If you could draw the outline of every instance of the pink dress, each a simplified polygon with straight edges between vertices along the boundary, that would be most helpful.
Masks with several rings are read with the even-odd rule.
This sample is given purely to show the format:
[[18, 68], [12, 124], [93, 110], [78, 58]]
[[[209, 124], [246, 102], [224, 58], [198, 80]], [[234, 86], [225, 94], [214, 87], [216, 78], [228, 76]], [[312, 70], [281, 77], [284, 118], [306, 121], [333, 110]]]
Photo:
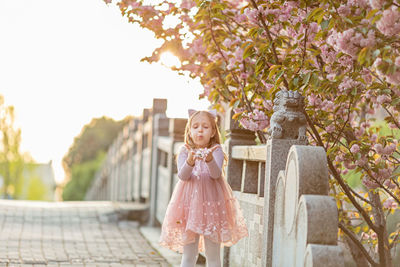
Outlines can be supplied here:
[[233, 196], [231, 188], [222, 175], [222, 167], [224, 159], [224, 154], [220, 145], [213, 152], [213, 160], [207, 164], [204, 160], [196, 160], [194, 168], [186, 163], [188, 152], [183, 146], [178, 156], [178, 177], [180, 178], [175, 187], [168, 205], [162, 226], [162, 230], [160, 240], [160, 245], [181, 253], [183, 252], [183, 246], [195, 241], [196, 234], [200, 234], [199, 250], [204, 252], [204, 242], [203, 238], [205, 237], [216, 243], [220, 243], [225, 246], [230, 246], [234, 244], [242, 238], [248, 235], [248, 231], [237, 199]]

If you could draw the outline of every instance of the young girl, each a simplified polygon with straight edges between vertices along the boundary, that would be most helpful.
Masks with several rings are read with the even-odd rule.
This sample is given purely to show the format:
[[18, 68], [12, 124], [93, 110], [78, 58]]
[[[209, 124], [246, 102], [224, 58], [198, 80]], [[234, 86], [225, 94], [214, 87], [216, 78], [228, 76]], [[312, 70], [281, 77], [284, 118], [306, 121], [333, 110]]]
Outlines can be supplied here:
[[181, 267], [195, 266], [199, 250], [205, 252], [208, 267], [220, 267], [220, 245], [229, 246], [234, 244], [240, 239], [248, 235], [248, 231], [237, 200], [233, 196], [231, 188], [222, 175], [223, 162], [225, 158], [220, 143], [220, 134], [216, 122], [216, 114], [206, 111], [199, 111], [189, 110], [189, 118], [185, 131], [185, 144], [180, 150], [177, 161], [179, 180], [175, 187], [163, 221], [160, 242], [162, 246], [183, 253]]

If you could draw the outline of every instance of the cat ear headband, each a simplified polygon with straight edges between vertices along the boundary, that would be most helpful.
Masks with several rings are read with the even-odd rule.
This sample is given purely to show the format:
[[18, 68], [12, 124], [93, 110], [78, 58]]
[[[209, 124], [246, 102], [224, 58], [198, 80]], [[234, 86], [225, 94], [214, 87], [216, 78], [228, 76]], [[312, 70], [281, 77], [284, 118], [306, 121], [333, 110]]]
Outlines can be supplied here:
[[[214, 120], [217, 116], [217, 111], [215, 109], [211, 110], [205, 111], [211, 114], [214, 118]], [[195, 112], [196, 114], [197, 110], [192, 109], [188, 109], [188, 114], [190, 118]]]

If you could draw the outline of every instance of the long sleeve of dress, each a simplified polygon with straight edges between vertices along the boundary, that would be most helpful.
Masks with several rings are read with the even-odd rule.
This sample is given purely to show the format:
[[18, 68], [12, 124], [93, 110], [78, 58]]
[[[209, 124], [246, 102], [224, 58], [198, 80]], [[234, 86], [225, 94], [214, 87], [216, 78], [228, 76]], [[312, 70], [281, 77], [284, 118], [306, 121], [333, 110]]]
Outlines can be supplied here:
[[216, 179], [221, 177], [222, 173], [222, 167], [224, 159], [224, 154], [220, 145], [219, 147], [214, 150], [213, 153], [213, 160], [212, 160], [206, 164], [208, 167], [211, 178], [212, 178]]
[[179, 153], [177, 163], [178, 173], [178, 177], [182, 180], [187, 180], [190, 178], [193, 168], [193, 167], [187, 164], [186, 160], [188, 156], [188, 150], [184, 147], [182, 147]]

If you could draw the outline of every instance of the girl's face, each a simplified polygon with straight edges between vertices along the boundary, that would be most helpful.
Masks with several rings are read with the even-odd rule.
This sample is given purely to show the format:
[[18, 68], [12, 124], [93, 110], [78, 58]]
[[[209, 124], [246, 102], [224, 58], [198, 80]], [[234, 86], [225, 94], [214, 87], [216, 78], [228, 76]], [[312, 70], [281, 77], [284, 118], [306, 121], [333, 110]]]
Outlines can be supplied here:
[[207, 115], [203, 113], [199, 113], [192, 118], [190, 128], [190, 135], [192, 139], [197, 147], [202, 148], [206, 147], [209, 143], [211, 138], [215, 133], [212, 126], [211, 122]]

